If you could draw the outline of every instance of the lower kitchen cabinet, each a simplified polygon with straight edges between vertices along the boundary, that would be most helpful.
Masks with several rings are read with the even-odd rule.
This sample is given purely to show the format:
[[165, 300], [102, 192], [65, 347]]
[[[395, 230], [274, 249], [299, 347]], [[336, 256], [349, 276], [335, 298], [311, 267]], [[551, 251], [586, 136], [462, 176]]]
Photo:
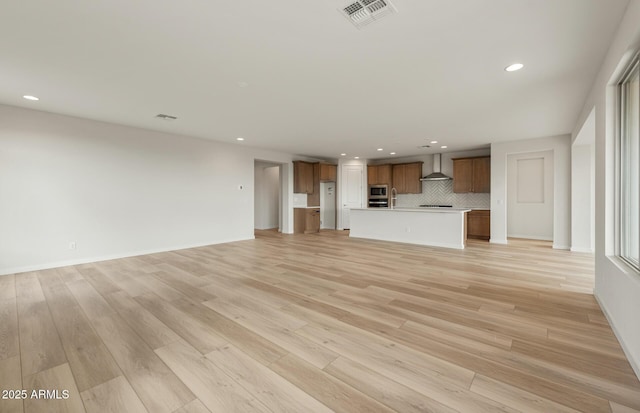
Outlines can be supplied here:
[[310, 233], [319, 232], [320, 228], [320, 208], [294, 208], [294, 233]]
[[467, 238], [481, 239], [486, 240], [490, 240], [490, 210], [473, 210], [467, 213]]

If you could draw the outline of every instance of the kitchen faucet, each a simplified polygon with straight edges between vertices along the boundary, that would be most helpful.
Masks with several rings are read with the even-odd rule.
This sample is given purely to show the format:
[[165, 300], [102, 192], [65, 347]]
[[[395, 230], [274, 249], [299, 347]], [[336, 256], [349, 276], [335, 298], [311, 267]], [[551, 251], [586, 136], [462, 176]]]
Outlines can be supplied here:
[[394, 209], [394, 203], [397, 199], [397, 191], [395, 187], [392, 187], [391, 192], [390, 205], [390, 209]]

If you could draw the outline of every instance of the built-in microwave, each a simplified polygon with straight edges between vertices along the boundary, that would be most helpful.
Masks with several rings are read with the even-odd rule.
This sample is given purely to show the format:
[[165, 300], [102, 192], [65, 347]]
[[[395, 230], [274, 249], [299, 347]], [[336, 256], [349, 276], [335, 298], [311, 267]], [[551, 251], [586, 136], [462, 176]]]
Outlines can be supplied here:
[[369, 199], [388, 199], [388, 186], [386, 185], [369, 185]]

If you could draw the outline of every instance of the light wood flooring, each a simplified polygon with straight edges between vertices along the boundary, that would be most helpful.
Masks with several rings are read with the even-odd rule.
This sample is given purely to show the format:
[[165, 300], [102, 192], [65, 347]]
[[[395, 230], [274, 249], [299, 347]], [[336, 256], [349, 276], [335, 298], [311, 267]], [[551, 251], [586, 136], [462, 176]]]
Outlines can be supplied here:
[[0, 277], [0, 389], [20, 389], [69, 390], [69, 399], [0, 400], [0, 412], [294, 412], [577, 412], [640, 412], [640, 385], [591, 292], [593, 285], [593, 256], [554, 250], [546, 242], [516, 241], [506, 247], [473, 240], [465, 251], [352, 239], [344, 232], [327, 231], [306, 235], [281, 235], [272, 231], [259, 231], [252, 240]]

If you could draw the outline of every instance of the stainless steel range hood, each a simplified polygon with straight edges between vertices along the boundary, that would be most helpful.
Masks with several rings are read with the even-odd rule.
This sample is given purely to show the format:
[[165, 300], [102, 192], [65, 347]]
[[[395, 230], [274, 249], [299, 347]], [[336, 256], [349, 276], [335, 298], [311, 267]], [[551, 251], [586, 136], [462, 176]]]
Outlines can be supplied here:
[[432, 181], [451, 180], [452, 178], [442, 173], [441, 172], [441, 154], [434, 154], [433, 167], [433, 172], [430, 174], [420, 179], [420, 181]]

